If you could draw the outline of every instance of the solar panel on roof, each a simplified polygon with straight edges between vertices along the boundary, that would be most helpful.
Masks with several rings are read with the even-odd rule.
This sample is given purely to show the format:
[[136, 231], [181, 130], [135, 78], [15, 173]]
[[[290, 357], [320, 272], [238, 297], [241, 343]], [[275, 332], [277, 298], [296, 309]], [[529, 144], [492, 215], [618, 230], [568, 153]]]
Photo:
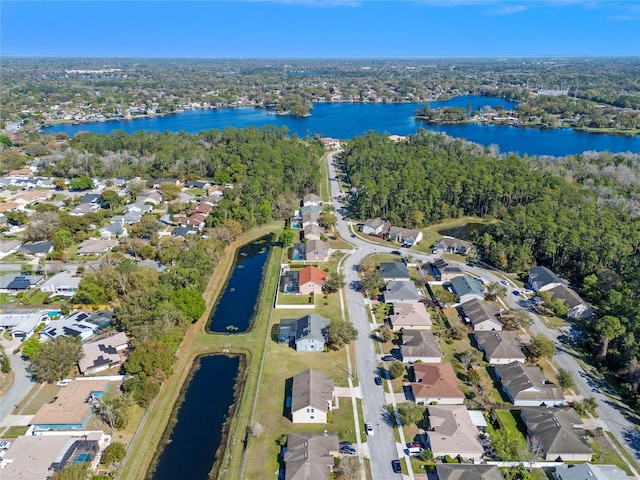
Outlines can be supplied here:
[[83, 312], [77, 315], [76, 321], [80, 321], [84, 319], [89, 317], [89, 315], [87, 313]]
[[28, 278], [21, 276], [17, 276], [11, 281], [7, 287], [9, 289], [25, 289], [29, 287], [30, 285], [30, 281]]

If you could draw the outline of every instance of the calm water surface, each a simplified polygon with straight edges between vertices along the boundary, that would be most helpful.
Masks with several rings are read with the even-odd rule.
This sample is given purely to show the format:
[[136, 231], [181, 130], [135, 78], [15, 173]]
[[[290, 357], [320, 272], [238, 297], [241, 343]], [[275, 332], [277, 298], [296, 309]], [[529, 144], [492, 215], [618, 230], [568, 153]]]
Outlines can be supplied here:
[[463, 225], [456, 227], [439, 230], [438, 233], [444, 236], [449, 236], [468, 241], [475, 241], [477, 235], [480, 230], [484, 225], [483, 223], [475, 222], [470, 222]]
[[[264, 238], [240, 248], [237, 255], [235, 265], [222, 296], [218, 301], [212, 313], [208, 327], [210, 332], [226, 332], [230, 333], [243, 332], [247, 330], [255, 313], [262, 282], [264, 268], [270, 252], [270, 239]], [[228, 328], [230, 325], [233, 329]]]
[[[589, 151], [633, 152], [640, 153], [640, 136], [621, 136], [578, 132], [568, 129], [556, 129], [548, 130], [477, 124], [451, 125], [427, 125], [414, 118], [415, 110], [423, 107], [425, 103], [395, 104], [372, 104], [320, 103], [313, 106], [312, 116], [305, 118], [297, 118], [273, 115], [264, 110], [249, 107], [211, 110], [191, 110], [175, 115], [126, 121], [97, 122], [78, 125], [58, 125], [47, 128], [45, 132], [65, 132], [71, 136], [80, 131], [89, 131], [97, 133], [109, 133], [113, 130], [122, 130], [130, 134], [140, 130], [155, 131], [182, 131], [194, 133], [210, 129], [223, 129], [229, 126], [243, 128], [251, 126], [260, 127], [265, 125], [286, 126], [290, 132], [303, 137], [318, 133], [324, 136], [345, 139], [360, 135], [369, 131], [401, 135], [413, 134], [420, 127], [436, 131], [484, 145], [497, 145], [501, 152], [517, 152], [521, 154], [561, 156]], [[486, 106], [502, 106], [506, 109], [514, 108], [515, 103], [496, 98], [472, 96], [464, 96], [441, 102], [429, 102], [432, 108], [447, 106], [466, 108], [470, 103], [473, 109]]]
[[229, 409], [234, 399], [234, 388], [239, 366], [239, 357], [217, 355], [200, 357], [194, 366], [196, 370], [186, 388], [183, 401], [178, 410], [176, 422], [171, 432], [169, 441], [161, 452], [154, 472], [147, 477], [151, 480], [174, 480], [178, 479], [201, 480], [208, 480], [208, 475], [215, 461], [215, 454], [222, 441], [223, 428]]

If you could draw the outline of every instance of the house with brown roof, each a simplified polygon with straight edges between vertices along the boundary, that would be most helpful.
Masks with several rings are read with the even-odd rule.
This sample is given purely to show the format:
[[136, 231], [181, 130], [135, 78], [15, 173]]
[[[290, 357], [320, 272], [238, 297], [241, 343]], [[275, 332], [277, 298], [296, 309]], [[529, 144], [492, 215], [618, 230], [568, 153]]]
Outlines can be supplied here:
[[481, 459], [485, 451], [479, 440], [480, 432], [472, 420], [465, 406], [461, 405], [432, 405], [428, 407], [429, 417], [429, 429], [427, 433], [429, 444], [435, 458], [442, 458], [448, 455], [452, 457], [459, 457], [464, 461], [474, 459]]
[[532, 365], [526, 365], [517, 361], [504, 365], [496, 365], [495, 370], [496, 374], [502, 385], [503, 390], [515, 406], [562, 406], [564, 402], [564, 395], [560, 387], [546, 379], [538, 366]]
[[93, 380], [72, 380], [69, 385], [61, 387], [54, 402], [44, 404], [29, 422], [36, 430], [75, 430], [84, 428], [95, 408], [95, 405], [109, 387], [109, 380], [91, 379]]
[[289, 433], [287, 439], [287, 448], [283, 456], [283, 460], [285, 464], [285, 480], [329, 480], [339, 451], [339, 441], [336, 433]]
[[503, 331], [499, 332], [487, 331], [475, 332], [475, 336], [478, 347], [484, 354], [485, 360], [491, 365], [508, 364], [517, 361], [524, 363], [526, 358], [521, 348], [522, 342], [517, 332], [513, 331]]
[[327, 413], [332, 409], [334, 394], [334, 383], [333, 378], [321, 372], [312, 369], [308, 369], [292, 377], [291, 404], [291, 419], [293, 423], [327, 423]]
[[103, 254], [109, 251], [118, 244], [118, 240], [102, 239], [89, 239], [84, 241], [79, 245], [79, 249], [76, 255], [93, 255], [91, 254], [99, 255]]
[[412, 364], [417, 362], [432, 363], [441, 363], [443, 355], [440, 350], [438, 341], [431, 330], [422, 329], [418, 330], [406, 329], [402, 329], [402, 343], [400, 347], [401, 355], [404, 362]]
[[420, 302], [395, 302], [393, 305], [393, 312], [389, 317], [390, 324], [392, 331], [399, 331], [404, 328], [415, 329], [425, 329], [430, 330], [432, 327], [431, 315], [428, 313], [424, 304]]
[[440, 405], [462, 405], [464, 401], [464, 394], [461, 389], [459, 381], [455, 374], [451, 363], [416, 363], [412, 365], [415, 381], [411, 383], [411, 388], [416, 404], [429, 404], [434, 402]]
[[13, 211], [22, 210], [24, 209], [24, 205], [20, 203], [16, 202], [4, 202], [0, 203], [0, 213], [10, 212]]
[[328, 277], [328, 273], [314, 266], [308, 266], [299, 271], [298, 276], [298, 292], [304, 295], [315, 294], [322, 294], [324, 286]]

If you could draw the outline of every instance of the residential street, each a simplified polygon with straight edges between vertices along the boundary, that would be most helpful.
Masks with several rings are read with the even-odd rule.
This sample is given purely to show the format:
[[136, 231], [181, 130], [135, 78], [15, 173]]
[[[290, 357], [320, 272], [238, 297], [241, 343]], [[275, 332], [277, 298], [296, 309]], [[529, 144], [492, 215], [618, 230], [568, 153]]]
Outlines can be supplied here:
[[31, 380], [31, 376], [27, 371], [28, 362], [24, 361], [19, 355], [10, 355], [11, 366], [15, 374], [15, 381], [8, 391], [0, 397], [0, 426], [3, 426], [6, 419], [11, 413], [17, 404], [19, 404], [35, 384]]
[[[356, 267], [363, 258], [375, 252], [390, 252], [398, 248], [382, 246], [367, 242], [359, 237], [353, 238], [347, 220], [342, 220], [343, 216], [349, 216], [342, 212], [340, 203], [336, 200], [340, 195], [339, 184], [335, 179], [337, 172], [333, 166], [333, 152], [328, 158], [332, 200], [338, 213], [338, 230], [341, 236], [356, 246], [357, 252], [345, 260], [344, 265], [345, 280], [347, 285], [347, 304], [351, 322], [358, 328], [359, 335], [355, 347], [358, 372], [363, 395], [362, 402], [365, 420], [373, 423], [376, 430], [376, 436], [367, 438], [371, 455], [371, 466], [373, 479], [400, 478], [391, 471], [390, 461], [396, 458], [404, 459], [398, 453], [392, 430], [387, 424], [385, 416], [387, 403], [383, 394], [383, 388], [374, 384], [373, 380], [378, 364], [378, 358], [374, 349], [374, 343], [370, 337], [370, 326], [362, 294], [353, 288], [358, 282]], [[554, 359], [559, 367], [571, 372], [576, 384], [574, 390], [579, 396], [596, 398], [599, 405], [597, 411], [602, 427], [610, 432], [640, 464], [640, 433], [621, 412], [619, 407], [605, 394], [601, 386], [581, 367], [576, 359], [557, 339], [563, 333], [558, 330], [547, 327], [537, 315], [529, 312], [533, 321], [530, 332], [543, 334], [555, 342], [557, 348]], [[455, 263], [466, 271], [482, 278], [488, 283], [497, 282], [503, 279], [490, 271], [460, 262], [448, 262]], [[511, 294], [514, 286], [510, 285], [506, 300], [511, 308], [522, 308], [517, 302], [522, 298]], [[426, 262], [433, 261], [433, 256], [427, 254], [411, 251], [412, 258]]]

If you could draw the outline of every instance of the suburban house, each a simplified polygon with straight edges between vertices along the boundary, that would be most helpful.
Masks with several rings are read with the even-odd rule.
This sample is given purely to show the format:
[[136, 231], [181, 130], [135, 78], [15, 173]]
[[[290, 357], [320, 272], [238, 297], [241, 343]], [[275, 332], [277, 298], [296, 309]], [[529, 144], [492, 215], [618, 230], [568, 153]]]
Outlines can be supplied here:
[[466, 323], [471, 324], [474, 331], [502, 331], [503, 325], [499, 319], [500, 307], [494, 303], [487, 303], [474, 297], [473, 299], [461, 304], [459, 308]]
[[312, 212], [307, 212], [302, 215], [302, 227], [304, 228], [310, 225], [315, 225], [319, 226], [320, 221], [320, 217], [318, 213]]
[[309, 193], [303, 197], [303, 206], [315, 206], [322, 205], [322, 199], [318, 195], [311, 193]]
[[81, 435], [22, 435], [12, 440], [10, 447], [5, 451], [0, 464], [0, 477], [4, 479], [37, 480], [43, 480], [50, 477], [56, 472], [82, 459], [87, 462], [92, 463], [96, 457], [111, 442], [111, 434], [107, 435], [99, 431], [95, 431]]
[[591, 306], [587, 303], [573, 290], [563, 285], [559, 285], [547, 290], [550, 294], [552, 299], [560, 299], [569, 309], [567, 315], [568, 318], [588, 318], [592, 316], [594, 312]]
[[137, 202], [148, 203], [152, 204], [156, 206], [161, 204], [163, 201], [162, 196], [159, 192], [154, 190], [154, 191], [145, 192], [139, 195], [136, 200]]
[[305, 214], [312, 213], [319, 215], [322, 211], [322, 206], [320, 205], [308, 205], [302, 207], [296, 212], [298, 218], [302, 219], [302, 218]]
[[287, 447], [283, 457], [285, 468], [284, 480], [329, 480], [339, 451], [339, 442], [337, 433], [289, 433], [287, 437]]
[[435, 242], [433, 246], [434, 250], [450, 253], [454, 253], [462, 255], [468, 255], [473, 248], [473, 244], [467, 241], [448, 236], [445, 236]]
[[504, 478], [499, 467], [495, 465], [478, 465], [448, 464], [436, 464], [436, 469], [438, 480], [504, 480]]
[[315, 294], [323, 294], [323, 289], [328, 277], [328, 273], [314, 266], [308, 266], [298, 271], [298, 292], [304, 295]]
[[328, 261], [330, 256], [330, 249], [328, 244], [320, 240], [310, 240], [303, 245], [305, 245], [304, 254], [304, 261]]
[[320, 141], [323, 145], [326, 150], [336, 150], [340, 148], [340, 141], [337, 139], [332, 138], [328, 137], [323, 137], [325, 138], [320, 138]]
[[379, 267], [382, 277], [385, 282], [392, 281], [410, 281], [410, 275], [407, 266], [402, 262], [381, 262]]
[[527, 428], [529, 438], [535, 438], [542, 448], [542, 457], [548, 461], [591, 461], [594, 452], [588, 445], [586, 439], [586, 433], [583, 422], [573, 409], [552, 409], [540, 407], [526, 407], [521, 410], [521, 416]]
[[146, 203], [141, 201], [136, 202], [131, 204], [126, 205], [123, 210], [126, 213], [138, 213], [142, 214], [151, 212], [154, 208], [152, 206]]
[[438, 258], [431, 266], [436, 281], [446, 282], [450, 282], [453, 277], [464, 275], [464, 270], [458, 266], [448, 264], [444, 259]]
[[308, 369], [292, 377], [291, 402], [291, 418], [293, 423], [327, 423], [327, 414], [332, 408], [334, 393], [334, 382], [332, 377], [313, 369]]
[[597, 464], [584, 463], [577, 465], [557, 465], [554, 475], [557, 480], [627, 480], [629, 478], [624, 470], [615, 465], [603, 465]]
[[431, 329], [432, 327], [431, 315], [427, 311], [424, 304], [420, 302], [411, 302], [407, 303], [401, 302], [395, 302], [393, 305], [393, 313], [389, 317], [390, 326], [393, 331], [398, 331], [404, 328], [417, 329]]
[[14, 294], [20, 291], [27, 290], [38, 285], [42, 281], [44, 277], [40, 275], [12, 274], [5, 274], [0, 277], [0, 290], [4, 293], [10, 293]]
[[198, 233], [198, 230], [192, 227], [174, 227], [171, 232], [171, 236], [178, 237], [186, 238], [187, 235], [194, 234]]
[[186, 182], [185, 186], [188, 188], [197, 188], [206, 189], [211, 186], [211, 183], [207, 181], [203, 180], [191, 180]]
[[86, 320], [91, 316], [88, 313], [81, 311], [65, 318], [53, 321], [39, 333], [46, 339], [53, 339], [62, 336], [78, 338], [82, 341], [86, 340], [95, 334], [99, 327], [95, 324]]
[[434, 363], [430, 364], [422, 363], [416, 363], [412, 365], [413, 374], [415, 379], [411, 386], [416, 404], [429, 404], [434, 402], [440, 405], [462, 405], [465, 398], [451, 363]]
[[389, 227], [388, 238], [408, 247], [413, 246], [417, 244], [422, 240], [423, 236], [422, 232], [420, 230], [416, 230], [399, 227]]
[[484, 453], [484, 449], [478, 438], [480, 433], [477, 426], [473, 422], [466, 407], [462, 405], [430, 405], [428, 409], [429, 415], [429, 429], [427, 433], [429, 444], [435, 458], [442, 458], [446, 456], [459, 457], [464, 461], [475, 459], [481, 459]]
[[80, 243], [77, 255], [101, 255], [109, 251], [118, 244], [118, 240], [102, 239], [89, 239]]
[[382, 236], [388, 232], [390, 227], [390, 223], [378, 217], [374, 219], [369, 219], [365, 221], [362, 227], [362, 233], [365, 234], [377, 236]]
[[209, 214], [213, 208], [213, 205], [208, 203], [201, 203], [197, 205], [193, 207], [192, 206], [191, 212], [195, 214], [201, 214], [205, 215], [205, 216]]
[[99, 229], [100, 236], [104, 239], [111, 239], [123, 237], [128, 236], [128, 232], [124, 224], [110, 223], [110, 224]]
[[13, 338], [24, 340], [32, 336], [36, 327], [42, 323], [48, 323], [50, 318], [47, 312], [42, 310], [14, 309], [9, 309], [0, 313], [0, 328], [11, 329], [11, 334]]
[[71, 272], [65, 271], [57, 274], [51, 277], [47, 280], [39, 287], [40, 291], [49, 293], [55, 296], [73, 297], [78, 289], [81, 278], [74, 276]]
[[331, 321], [317, 314], [309, 314], [296, 319], [284, 319], [280, 321], [279, 328], [279, 342], [293, 344], [297, 351], [314, 352], [323, 352], [326, 342], [326, 336], [324, 331]]
[[550, 290], [551, 288], [566, 284], [566, 282], [564, 281], [548, 268], [542, 266], [538, 266], [530, 269], [528, 273], [528, 283], [531, 289], [536, 292]]
[[421, 296], [413, 282], [409, 281], [390, 281], [386, 283], [386, 288], [383, 294], [385, 303], [390, 304], [397, 302], [408, 303], [415, 303], [420, 301]]
[[30, 422], [36, 431], [49, 430], [76, 430], [84, 428], [97, 404], [109, 387], [109, 380], [93, 379], [91, 380], [72, 380], [69, 385], [60, 388], [54, 402], [44, 404], [37, 412]]
[[153, 182], [153, 188], [157, 189], [164, 183], [168, 183], [179, 186], [181, 183], [179, 179], [175, 178], [160, 178], [158, 179], [154, 179]]
[[199, 230], [205, 227], [206, 219], [206, 214], [202, 213], [196, 213], [191, 216], [180, 218], [179, 222], [180, 226], [190, 226]]
[[82, 347], [83, 356], [78, 363], [80, 372], [84, 375], [92, 375], [119, 365], [123, 363], [120, 352], [128, 348], [129, 344], [129, 340], [124, 332], [120, 332], [102, 339], [83, 344]]
[[53, 250], [53, 244], [51, 240], [46, 242], [23, 243], [19, 250], [19, 254], [20, 253], [37, 257], [44, 257]]
[[513, 362], [525, 362], [526, 358], [521, 348], [522, 343], [516, 331], [502, 331], [500, 332], [488, 331], [475, 332], [475, 336], [478, 347], [484, 354], [484, 358], [490, 365], [509, 364]]
[[324, 237], [324, 230], [316, 224], [311, 224], [303, 227], [303, 235], [306, 240], [320, 240], [323, 235]]
[[526, 365], [520, 362], [516, 361], [508, 364], [499, 364], [495, 366], [495, 371], [498, 378], [501, 382], [503, 390], [515, 406], [561, 406], [564, 402], [564, 396], [561, 388], [555, 384], [547, 380], [541, 372], [538, 366], [532, 365]]
[[0, 213], [10, 212], [13, 211], [24, 210], [25, 206], [23, 204], [16, 202], [3, 202], [5, 203], [0, 203]]
[[77, 206], [70, 211], [69, 210], [69, 215], [74, 216], [81, 216], [85, 215], [89, 213], [94, 213], [100, 210], [100, 205], [95, 203], [82, 203]]
[[474, 280], [465, 275], [466, 276], [458, 276], [451, 279], [450, 283], [454, 292], [455, 292], [459, 303], [465, 303], [473, 299], [484, 300], [484, 289], [483, 284]]
[[2, 240], [0, 243], [0, 259], [12, 254], [18, 252], [23, 242], [16, 240]]
[[440, 350], [438, 342], [432, 331], [423, 329], [419, 330], [402, 329], [402, 344], [400, 347], [401, 355], [404, 362], [412, 364], [417, 362], [432, 363], [441, 363], [443, 355]]

